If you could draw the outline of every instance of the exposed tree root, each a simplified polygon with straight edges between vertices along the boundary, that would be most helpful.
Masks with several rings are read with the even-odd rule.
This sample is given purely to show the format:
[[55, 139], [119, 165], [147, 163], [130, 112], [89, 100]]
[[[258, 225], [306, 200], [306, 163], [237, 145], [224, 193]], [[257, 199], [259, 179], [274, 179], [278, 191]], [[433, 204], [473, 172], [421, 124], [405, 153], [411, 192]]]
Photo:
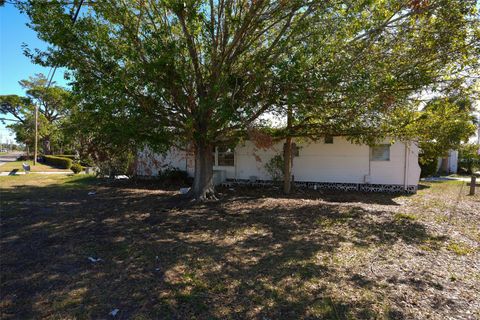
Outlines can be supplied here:
[[217, 201], [219, 200], [215, 193], [214, 189], [215, 188], [211, 187], [205, 189], [197, 195], [193, 189], [189, 190], [191, 191], [186, 195], [192, 199], [192, 202], [202, 202], [213, 201]]

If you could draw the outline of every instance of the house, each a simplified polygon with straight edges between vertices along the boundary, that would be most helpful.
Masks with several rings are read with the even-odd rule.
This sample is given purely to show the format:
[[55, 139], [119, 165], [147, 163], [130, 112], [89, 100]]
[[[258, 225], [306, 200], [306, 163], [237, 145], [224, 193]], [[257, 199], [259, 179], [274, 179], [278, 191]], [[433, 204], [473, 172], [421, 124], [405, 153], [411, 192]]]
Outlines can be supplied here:
[[[292, 174], [296, 185], [315, 189], [320, 188], [380, 192], [416, 192], [420, 174], [420, 168], [418, 162], [418, 146], [413, 142], [404, 142], [396, 141], [391, 145], [386, 139], [384, 143], [373, 146], [355, 144], [348, 141], [344, 136], [326, 137], [320, 141], [297, 141], [292, 162]], [[273, 177], [266, 168], [266, 164], [275, 156], [283, 153], [283, 143], [278, 143], [267, 149], [257, 148], [252, 141], [244, 141], [234, 148], [222, 147], [216, 147], [214, 154], [214, 180], [216, 184], [224, 183], [267, 184], [272, 183]], [[167, 166], [187, 171], [191, 177], [194, 173], [194, 157], [192, 153], [173, 148], [164, 155], [154, 153], [147, 148], [139, 153], [136, 170], [139, 176], [155, 176]]]
[[435, 172], [439, 172], [447, 174], [452, 174], [457, 173], [458, 167], [458, 151], [456, 150], [449, 150], [447, 156], [438, 158], [437, 167], [437, 171]]
[[[457, 173], [458, 169], [459, 158], [459, 154], [458, 150], [449, 150], [446, 156], [438, 158], [437, 164], [437, 168], [436, 172], [444, 174], [453, 174]], [[469, 138], [469, 143], [476, 144], [480, 145], [480, 123], [480, 116], [477, 121], [478, 121], [477, 125], [477, 129], [474, 135]], [[480, 148], [477, 153], [480, 155]]]

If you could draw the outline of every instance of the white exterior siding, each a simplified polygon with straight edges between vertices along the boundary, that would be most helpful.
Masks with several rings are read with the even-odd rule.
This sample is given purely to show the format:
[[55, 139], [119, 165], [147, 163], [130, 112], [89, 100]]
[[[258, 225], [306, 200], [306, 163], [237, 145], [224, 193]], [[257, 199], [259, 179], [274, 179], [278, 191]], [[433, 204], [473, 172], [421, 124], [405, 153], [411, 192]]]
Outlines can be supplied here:
[[449, 173], [457, 173], [458, 169], [458, 154], [459, 154], [457, 150], [451, 150], [449, 153]]
[[187, 157], [187, 152], [176, 148], [172, 148], [164, 154], [155, 153], [146, 148], [138, 153], [136, 171], [139, 176], [157, 176], [159, 172], [167, 167], [171, 167], [186, 171], [192, 176], [194, 172], [194, 164], [192, 155]]
[[236, 176], [232, 177], [227, 175], [228, 178], [243, 179], [248, 179], [252, 176], [256, 176], [260, 180], [270, 180], [271, 178], [265, 169], [265, 164], [269, 162], [271, 158], [283, 151], [283, 143], [278, 143], [268, 149], [262, 149], [256, 148], [253, 142], [247, 141], [235, 147], [236, 153], [235, 152]]
[[[334, 144], [326, 144], [322, 141], [296, 142], [299, 149], [299, 156], [294, 157], [292, 171], [296, 182], [354, 183], [361, 184], [367, 182], [371, 184], [403, 185], [407, 186], [418, 185], [420, 170], [418, 163], [418, 148], [415, 143], [408, 143], [396, 142], [390, 146], [390, 161], [371, 161], [370, 156], [370, 146], [353, 144], [343, 137], [334, 137]], [[249, 179], [254, 176], [259, 180], [270, 180], [271, 178], [265, 169], [265, 165], [275, 155], [283, 153], [283, 142], [279, 143], [268, 149], [259, 149], [249, 140], [238, 145], [235, 149], [235, 155], [234, 166], [214, 166], [214, 170], [224, 171], [226, 179]], [[153, 154], [146, 149], [139, 154], [137, 173], [141, 175], [156, 175], [163, 165], [167, 165], [184, 170], [193, 176], [194, 165], [193, 154], [187, 156], [186, 152], [174, 149], [163, 156]]]
[[456, 150], [449, 150], [448, 152], [448, 156], [444, 157], [439, 157], [437, 163], [437, 167], [436, 171], [437, 173], [440, 171], [449, 174], [456, 173], [458, 169], [458, 151]]
[[397, 142], [390, 147], [390, 161], [370, 161], [371, 167], [370, 166], [371, 174], [371, 183], [378, 184], [396, 184], [417, 185], [420, 177], [420, 168], [418, 164], [418, 147], [412, 143], [405, 145], [405, 143]]
[[296, 181], [307, 181], [353, 183], [364, 183], [364, 175], [368, 174], [369, 160], [369, 147], [364, 145], [359, 145], [353, 144], [341, 137], [334, 137], [333, 144], [325, 144], [323, 141], [301, 144], [299, 153], [299, 157], [294, 157], [293, 162], [292, 173]]

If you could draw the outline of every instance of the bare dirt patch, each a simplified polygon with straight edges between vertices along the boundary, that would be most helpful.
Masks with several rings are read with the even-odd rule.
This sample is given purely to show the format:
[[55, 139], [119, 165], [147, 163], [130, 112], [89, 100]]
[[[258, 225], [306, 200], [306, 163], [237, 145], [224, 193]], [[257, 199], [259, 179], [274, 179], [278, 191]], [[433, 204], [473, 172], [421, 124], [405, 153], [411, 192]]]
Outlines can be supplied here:
[[480, 234], [480, 197], [467, 197], [468, 189], [459, 182], [426, 183], [416, 196], [350, 193], [323, 193], [316, 191], [298, 191], [286, 199], [278, 190], [240, 188], [219, 190], [221, 201], [202, 204], [190, 204], [173, 190], [156, 190], [153, 182], [146, 184], [117, 183], [101, 184], [91, 179], [60, 177], [39, 187], [32, 181], [1, 180], [1, 281], [0, 306], [2, 319], [32, 318], [108, 318], [109, 311], [120, 309], [115, 319], [243, 319], [247, 318], [260, 319], [475, 319], [480, 317]]

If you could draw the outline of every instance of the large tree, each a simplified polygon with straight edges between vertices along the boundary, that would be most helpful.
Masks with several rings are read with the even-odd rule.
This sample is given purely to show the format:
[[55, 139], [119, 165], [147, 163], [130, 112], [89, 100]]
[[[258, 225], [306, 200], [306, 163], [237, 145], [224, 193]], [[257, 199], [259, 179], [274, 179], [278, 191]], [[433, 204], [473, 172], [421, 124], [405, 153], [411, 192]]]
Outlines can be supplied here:
[[[385, 22], [365, 33], [364, 19], [356, 15], [336, 15], [335, 23], [300, 43], [277, 64], [279, 105], [276, 109], [286, 120], [283, 129], [275, 131], [275, 138], [285, 140], [284, 192], [289, 193], [292, 158], [292, 137], [317, 139], [328, 135], [345, 136], [354, 142], [373, 144], [386, 137], [419, 140], [422, 148], [432, 145], [425, 141], [442, 140], [442, 149], [459, 143], [471, 129], [470, 122], [462, 120], [470, 117], [471, 109], [463, 108], [456, 121], [450, 117], [441, 117], [438, 108], [432, 113], [433, 101], [444, 103], [475, 98], [471, 89], [478, 81], [478, 69], [480, 53], [480, 39], [479, 16], [474, 2], [416, 1], [405, 3], [391, 1], [389, 7], [377, 5], [367, 9], [370, 23]], [[433, 127], [451, 130], [433, 130], [427, 135], [426, 130]], [[428, 107], [421, 112], [422, 106], [429, 99]], [[448, 135], [450, 143], [444, 143]], [[429, 128], [424, 122], [428, 118]], [[462, 139], [458, 133], [462, 132]]]
[[[438, 98], [430, 100], [416, 115], [416, 121], [409, 123], [405, 128], [405, 132], [410, 135], [415, 134], [419, 143], [421, 150], [420, 164], [427, 168], [430, 163], [432, 168], [436, 168], [438, 158], [448, 157], [448, 150], [459, 150], [463, 143], [467, 143], [470, 137], [475, 134], [478, 122], [474, 114], [475, 108], [472, 99], [466, 98], [462, 96], [452, 96], [447, 98]], [[437, 172], [425, 172], [422, 174], [433, 174]]]
[[[55, 84], [48, 86], [48, 81], [43, 74], [38, 74], [26, 80], [22, 80], [19, 82], [21, 86], [26, 92], [26, 96], [10, 95], [4, 95], [0, 96], [0, 114], [10, 114], [17, 122], [8, 126], [15, 133], [18, 141], [24, 143], [28, 146], [32, 146], [34, 142], [35, 114], [35, 108], [38, 108], [38, 126], [39, 140], [41, 143], [44, 154], [52, 154], [52, 143], [61, 141], [60, 125], [62, 120], [68, 113], [71, 101], [69, 91]], [[59, 142], [55, 146], [60, 147]]]
[[[215, 145], [232, 141], [261, 116], [284, 106], [285, 97], [296, 95], [294, 107], [301, 98], [308, 102], [301, 108], [291, 112], [309, 120], [296, 123], [310, 127], [337, 127], [337, 132], [346, 119], [356, 119], [355, 124], [376, 119], [396, 99], [387, 89], [397, 85], [396, 92], [403, 90], [410, 93], [437, 76], [438, 63], [454, 54], [475, 37], [467, 34], [464, 27], [475, 14], [473, 1], [444, 0], [432, 1], [333, 1], [201, 0], [106, 0], [88, 3], [88, 10], [84, 10], [74, 26], [70, 21], [75, 8], [60, 1], [33, 1], [18, 6], [29, 14], [32, 27], [42, 39], [53, 45], [46, 53], [30, 54], [39, 64], [65, 66], [71, 73], [75, 92], [81, 96], [85, 110], [102, 114], [110, 113], [113, 128], [118, 120], [129, 135], [120, 135], [136, 146], [146, 143], [162, 149], [175, 144], [193, 144], [195, 155], [195, 177], [192, 192], [197, 199], [213, 196], [211, 153]], [[293, 50], [300, 52], [306, 76], [295, 77], [298, 85], [284, 86], [280, 63], [285, 63]], [[374, 90], [381, 90], [371, 98], [368, 93]], [[407, 86], [407, 80], [415, 81], [415, 86]], [[362, 61], [370, 62], [362, 68]], [[391, 66], [396, 70], [390, 74]]]

